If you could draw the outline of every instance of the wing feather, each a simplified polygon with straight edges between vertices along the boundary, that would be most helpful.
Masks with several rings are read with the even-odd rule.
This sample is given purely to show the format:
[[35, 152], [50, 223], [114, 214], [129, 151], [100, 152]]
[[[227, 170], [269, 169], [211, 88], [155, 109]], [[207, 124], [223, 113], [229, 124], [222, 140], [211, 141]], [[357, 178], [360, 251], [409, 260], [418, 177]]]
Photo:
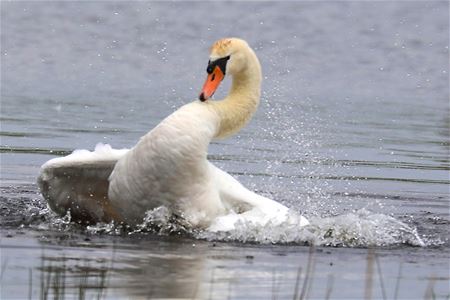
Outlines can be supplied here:
[[100, 222], [109, 222], [113, 220], [121, 221], [111, 205], [108, 198], [109, 178], [119, 158], [125, 154], [127, 150], [114, 150], [108, 145], [98, 145], [93, 153], [86, 150], [78, 150], [66, 157], [53, 159], [43, 165], [37, 181], [40, 189], [50, 208], [57, 213], [64, 216], [69, 210], [73, 220], [85, 223]]

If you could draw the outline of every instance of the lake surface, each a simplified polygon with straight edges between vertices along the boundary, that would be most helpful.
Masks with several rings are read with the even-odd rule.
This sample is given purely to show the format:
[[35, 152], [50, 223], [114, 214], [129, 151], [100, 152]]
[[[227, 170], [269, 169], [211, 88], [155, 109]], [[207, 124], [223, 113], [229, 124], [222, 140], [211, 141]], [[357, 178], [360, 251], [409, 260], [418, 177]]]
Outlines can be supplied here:
[[[444, 1], [304, 2], [132, 2], [16, 2], [1, 2], [1, 194], [0, 203], [1, 299], [91, 298], [280, 299], [353, 299], [449, 299], [450, 211], [449, 25], [449, 3]], [[260, 58], [264, 75], [261, 105], [252, 122], [236, 136], [210, 145], [210, 160], [253, 190], [278, 201], [309, 218], [312, 224], [308, 229], [285, 226], [262, 228], [245, 226], [227, 235], [209, 235], [201, 232], [129, 231], [106, 224], [83, 228], [49, 212], [35, 183], [41, 165], [47, 160], [80, 149], [93, 149], [99, 141], [117, 148], [130, 148], [143, 135], [178, 107], [196, 98], [204, 81], [209, 46], [220, 37], [237, 36], [246, 39]], [[224, 82], [214, 98], [224, 97], [230, 82]]]

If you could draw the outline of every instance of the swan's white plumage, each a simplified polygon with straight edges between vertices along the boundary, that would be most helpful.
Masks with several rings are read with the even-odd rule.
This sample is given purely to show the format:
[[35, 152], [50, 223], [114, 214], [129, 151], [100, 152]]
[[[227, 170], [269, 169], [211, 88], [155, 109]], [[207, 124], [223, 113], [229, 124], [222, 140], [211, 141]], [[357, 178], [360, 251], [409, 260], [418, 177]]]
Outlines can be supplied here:
[[205, 226], [215, 217], [226, 212], [213, 181], [214, 175], [211, 173], [207, 159], [207, 151], [210, 140], [214, 137], [217, 125], [217, 115], [208, 106], [196, 101], [182, 107], [164, 120], [156, 127], [141, 139], [134, 148], [118, 161], [110, 178], [109, 198], [114, 207], [121, 212], [126, 222], [134, 224], [142, 221], [141, 212], [163, 205], [170, 208], [175, 213], [182, 216], [193, 226]]
[[126, 153], [130, 149], [113, 149], [110, 145], [106, 144], [99, 143], [92, 152], [88, 150], [83, 149], [75, 150], [71, 154], [64, 157], [59, 157], [52, 159], [48, 161], [42, 165], [42, 169], [51, 168], [55, 168], [60, 166], [75, 165], [93, 163], [101, 161], [116, 161]]
[[[223, 138], [237, 131], [247, 123], [259, 104], [261, 72], [258, 60], [246, 42], [238, 39], [224, 39], [215, 43], [211, 50], [211, 58], [231, 56], [225, 70], [234, 78], [230, 93], [223, 101], [195, 101], [185, 105], [166, 118], [156, 127], [140, 139], [136, 146], [129, 150], [113, 150], [108, 145], [98, 146], [94, 152], [82, 150], [63, 158], [54, 159], [44, 164], [38, 181], [44, 196], [52, 209], [61, 214], [69, 209], [80, 217], [103, 221], [116, 220], [132, 225], [141, 223], [146, 211], [162, 206], [169, 208], [172, 213], [180, 217], [190, 226], [196, 228], [208, 228], [212, 231], [232, 230], [237, 221], [245, 221], [263, 225], [268, 223], [279, 224], [287, 220], [288, 209], [279, 203], [253, 193], [244, 187], [230, 175], [216, 167], [207, 160], [207, 152], [210, 141], [214, 138]], [[301, 225], [307, 225], [307, 220], [303, 218]]]

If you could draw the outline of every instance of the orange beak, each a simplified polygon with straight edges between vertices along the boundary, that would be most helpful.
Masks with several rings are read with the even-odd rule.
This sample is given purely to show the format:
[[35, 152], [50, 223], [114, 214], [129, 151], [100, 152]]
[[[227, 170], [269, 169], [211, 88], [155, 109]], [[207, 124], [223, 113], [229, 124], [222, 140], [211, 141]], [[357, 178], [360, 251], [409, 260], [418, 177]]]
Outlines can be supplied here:
[[222, 71], [219, 66], [215, 66], [215, 67], [212, 73], [208, 74], [208, 75], [201, 92], [199, 96], [199, 100], [204, 101], [208, 100], [214, 93], [217, 89], [224, 77], [224, 73]]

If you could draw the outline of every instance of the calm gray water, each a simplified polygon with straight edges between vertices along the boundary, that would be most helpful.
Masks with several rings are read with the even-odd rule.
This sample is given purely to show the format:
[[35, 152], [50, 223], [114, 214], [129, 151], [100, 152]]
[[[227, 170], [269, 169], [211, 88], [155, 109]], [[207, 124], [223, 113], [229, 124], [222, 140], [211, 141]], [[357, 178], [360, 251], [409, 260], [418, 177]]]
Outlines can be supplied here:
[[[291, 299], [296, 295], [306, 298], [359, 298], [402, 299], [449, 298], [450, 225], [449, 206], [450, 135], [449, 96], [449, 3], [444, 1], [310, 2], [134, 2], [16, 2], [1, 2], [1, 197], [0, 201], [1, 299], [63, 297], [114, 298]], [[314, 228], [305, 233], [295, 228], [258, 229], [248, 227], [227, 236], [170, 235], [147, 232], [124, 233], [108, 224], [85, 228], [71, 224], [48, 211], [35, 183], [41, 165], [49, 159], [82, 148], [92, 150], [97, 142], [109, 143], [115, 148], [128, 148], [172, 111], [197, 97], [203, 83], [210, 44], [225, 35], [244, 38], [254, 47], [263, 67], [264, 78], [262, 103], [252, 122], [235, 137], [211, 144], [209, 159], [252, 189], [279, 201], [310, 218]], [[225, 81], [215, 98], [225, 95], [229, 85]], [[313, 239], [318, 246], [311, 249], [303, 244]], [[419, 248], [417, 236], [425, 243]]]

